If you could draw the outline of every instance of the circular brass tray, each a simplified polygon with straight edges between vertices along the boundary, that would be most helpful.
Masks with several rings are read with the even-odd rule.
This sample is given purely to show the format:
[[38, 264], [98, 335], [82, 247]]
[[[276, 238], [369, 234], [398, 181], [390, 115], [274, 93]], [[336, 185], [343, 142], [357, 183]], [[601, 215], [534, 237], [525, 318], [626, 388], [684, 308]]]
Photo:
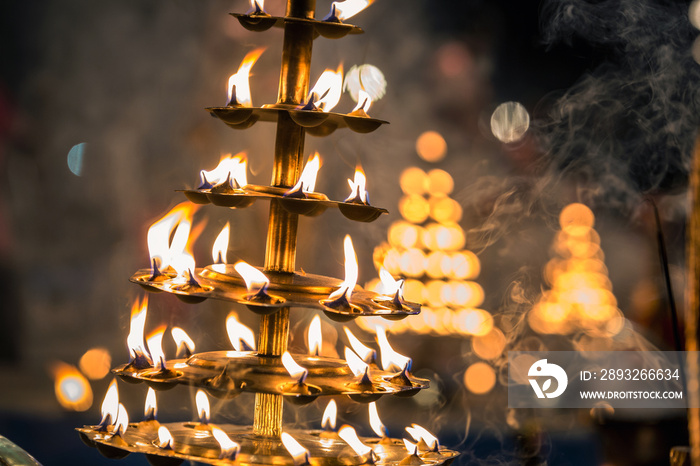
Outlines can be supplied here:
[[305, 24], [314, 28], [314, 38], [320, 36], [330, 39], [338, 39], [350, 34], [360, 34], [364, 32], [360, 27], [346, 23], [302, 18], [273, 16], [265, 14], [251, 14], [229, 13], [234, 16], [245, 29], [258, 32], [264, 31], [274, 27], [282, 28], [287, 23]]
[[[97, 447], [102, 454], [112, 458], [123, 457], [131, 453], [145, 454], [151, 463], [166, 466], [179, 464], [182, 460], [215, 465], [236, 464], [242, 466], [268, 464], [283, 466], [294, 466], [293, 458], [279, 439], [255, 436], [250, 427], [244, 427], [227, 424], [213, 424], [225, 431], [230, 438], [240, 445], [240, 452], [235, 461], [230, 459], [219, 459], [221, 448], [208, 428], [191, 422], [165, 423], [149, 422], [132, 423], [121, 437], [113, 437], [107, 433], [97, 431], [92, 425], [76, 429], [84, 442], [93, 447]], [[359, 465], [365, 462], [365, 458], [359, 456], [341, 439], [335, 433], [316, 430], [300, 430], [290, 429], [285, 431], [294, 437], [309, 453], [309, 463], [314, 466], [341, 466]], [[376, 465], [397, 466], [401, 464], [422, 464], [418, 462], [401, 462], [409, 456], [401, 439], [386, 438], [382, 439], [360, 437], [361, 441], [373, 450], [377, 458]], [[423, 464], [432, 466], [449, 463], [458, 456], [457, 452], [441, 447], [436, 451], [419, 451], [418, 456]], [[172, 449], [158, 448], [157, 428], [161, 425], [167, 427], [174, 440]]]

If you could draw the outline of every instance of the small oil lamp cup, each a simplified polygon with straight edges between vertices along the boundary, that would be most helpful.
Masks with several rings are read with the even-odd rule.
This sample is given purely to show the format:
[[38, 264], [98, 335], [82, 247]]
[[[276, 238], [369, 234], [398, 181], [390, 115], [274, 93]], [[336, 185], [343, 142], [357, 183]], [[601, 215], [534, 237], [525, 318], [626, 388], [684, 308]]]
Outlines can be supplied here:
[[356, 110], [355, 110], [348, 114], [350, 116], [352, 116], [364, 118], [369, 118], [369, 116], [364, 109], [362, 107]]
[[244, 193], [241, 187], [235, 179], [232, 179], [230, 173], [226, 180], [216, 185], [211, 188], [211, 193], [220, 194], [225, 194]]
[[407, 455], [404, 459], [402, 459], [399, 463], [400, 466], [416, 466], [421, 465], [426, 463], [415, 453]]
[[362, 375], [358, 377], [357, 381], [349, 383], [345, 386], [350, 389], [362, 393], [353, 393], [348, 395], [353, 401], [365, 403], [369, 403], [378, 399], [382, 396], [382, 393], [376, 393], [381, 387], [375, 387], [369, 376], [369, 367], [367, 367]]
[[[212, 287], [200, 285], [196, 280], [192, 271], [188, 270], [188, 280], [186, 284], [172, 286], [172, 290], [177, 291], [182, 293], [174, 295], [183, 302], [190, 304], [202, 303], [207, 297], [192, 295], [188, 293], [205, 293], [213, 290]], [[188, 294], [181, 294], [186, 293]]]
[[259, 32], [270, 29], [278, 20], [263, 11], [259, 13], [251, 9], [251, 13], [245, 15], [235, 14], [234, 15], [245, 29], [252, 31]]
[[343, 22], [337, 17], [336, 10], [336, 8], [334, 4], [332, 4], [331, 7], [330, 11], [326, 17], [324, 17], [322, 21], [326, 22], [341, 23]]
[[410, 388], [415, 386], [411, 381], [409, 377], [408, 366], [407, 364], [399, 373], [389, 377], [385, 377], [385, 380], [393, 384], [401, 387], [405, 387], [406, 389], [396, 393], [395, 395], [399, 397], [411, 397], [415, 395], [420, 391], [420, 386], [414, 389]]
[[260, 315], [268, 315], [277, 312], [282, 305], [287, 301], [283, 298], [275, 295], [271, 295], [266, 292], [267, 286], [262, 286], [258, 292], [245, 295], [243, 298], [248, 308], [252, 311]]
[[302, 381], [300, 381], [282, 384], [279, 388], [285, 397], [285, 399], [296, 405], [305, 405], [314, 401], [322, 392], [321, 388], [314, 385], [308, 384]]
[[235, 397], [241, 393], [241, 387], [236, 385], [235, 381], [227, 374], [228, 364], [220, 374], [215, 377], [206, 380], [206, 384], [205, 388], [208, 394], [220, 399], [230, 399]]
[[153, 466], [177, 466], [183, 463], [184, 459], [175, 457], [154, 455], [150, 454], [146, 454], [145, 456], [149, 464]]
[[[320, 301], [321, 304], [328, 308], [342, 313], [348, 315], [346, 320], [349, 320], [355, 318], [352, 314], [359, 313], [360, 309], [350, 303], [347, 297], [347, 290], [345, 290], [341, 296], [337, 298], [333, 299], [325, 299]], [[329, 315], [333, 319], [339, 321], [344, 321], [342, 320], [337, 320], [337, 317], [332, 317]]]
[[128, 447], [128, 444], [118, 435], [116, 435], [110, 439], [110, 442], [116, 446], [113, 446], [101, 443], [96, 443], [97, 450], [105, 457], [111, 459], [120, 459], [124, 458], [130, 454], [130, 451], [118, 447]]
[[397, 290], [393, 297], [383, 296], [378, 297], [372, 299], [372, 301], [389, 309], [396, 310], [404, 310], [404, 301], [399, 290]]

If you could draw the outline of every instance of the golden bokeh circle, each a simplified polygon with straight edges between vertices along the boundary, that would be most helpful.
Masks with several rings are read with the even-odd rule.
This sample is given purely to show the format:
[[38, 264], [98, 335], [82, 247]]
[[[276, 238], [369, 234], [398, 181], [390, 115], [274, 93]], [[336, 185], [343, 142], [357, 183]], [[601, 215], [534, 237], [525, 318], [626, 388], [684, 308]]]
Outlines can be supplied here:
[[430, 162], [437, 162], [443, 159], [447, 152], [447, 144], [443, 137], [437, 131], [426, 131], [419, 136], [416, 141], [416, 151], [423, 160]]

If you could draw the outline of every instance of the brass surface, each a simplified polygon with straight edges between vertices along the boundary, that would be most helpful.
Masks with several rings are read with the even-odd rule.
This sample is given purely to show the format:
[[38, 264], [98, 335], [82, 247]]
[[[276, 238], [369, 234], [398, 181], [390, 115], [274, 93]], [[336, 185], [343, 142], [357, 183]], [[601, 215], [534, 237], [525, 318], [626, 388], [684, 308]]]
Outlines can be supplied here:
[[[688, 381], [700, 381], [700, 361], [698, 355], [700, 335], [698, 325], [700, 321], [700, 137], [696, 138], [690, 174], [689, 201], [690, 208], [686, 234], [686, 282], [685, 305], [685, 325], [686, 349], [689, 353], [686, 364], [686, 377]], [[700, 466], [700, 408], [688, 408], [688, 427], [691, 450], [691, 465]], [[688, 405], [700, 406], [700, 389], [697, 383], [693, 384], [688, 383]]]

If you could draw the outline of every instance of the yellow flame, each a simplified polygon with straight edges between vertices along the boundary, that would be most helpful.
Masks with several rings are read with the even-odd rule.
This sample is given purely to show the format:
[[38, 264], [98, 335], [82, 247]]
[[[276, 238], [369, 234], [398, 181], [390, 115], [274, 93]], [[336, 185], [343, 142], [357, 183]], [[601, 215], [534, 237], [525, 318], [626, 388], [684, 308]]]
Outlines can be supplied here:
[[147, 418], [153, 417], [154, 419], [157, 415], [157, 403], [156, 396], [155, 392], [153, 388], [149, 387], [147, 393], [145, 401], [144, 412], [144, 416]]
[[355, 376], [359, 377], [363, 376], [369, 367], [358, 355], [346, 346], [344, 351], [346, 362], [352, 371]]
[[335, 15], [338, 20], [342, 21], [347, 19], [355, 15], [363, 10], [374, 2], [374, 0], [345, 0], [341, 2], [333, 2], [331, 7], [335, 9]]
[[376, 402], [371, 402], [369, 405], [369, 414], [370, 424], [374, 432], [380, 437], [386, 437], [386, 429], [380, 419], [376, 405]]
[[309, 93], [310, 99], [315, 93], [315, 100], [314, 105], [320, 110], [326, 112], [330, 112], [338, 103], [342, 94], [343, 82], [343, 67], [341, 63], [336, 71], [326, 69], [321, 75]]
[[247, 158], [245, 152], [240, 152], [233, 157], [230, 153], [223, 156], [216, 168], [210, 171], [200, 170], [200, 180], [203, 185], [207, 182], [211, 185], [215, 185], [224, 182], [229, 178], [237, 183], [241, 187], [247, 185]]
[[406, 427], [406, 431], [417, 441], [423, 440], [426, 444], [432, 450], [436, 449], [439, 446], [438, 439], [431, 433], [428, 430], [417, 424], [412, 424], [411, 427]]
[[123, 404], [119, 403], [118, 406], [116, 421], [114, 424], [114, 429], [115, 433], [119, 435], [123, 435], [127, 429], [129, 422], [129, 418], [126, 410]]
[[239, 261], [234, 266], [235, 270], [241, 275], [245, 282], [247, 288], [250, 293], [257, 293], [261, 290], [265, 289], [269, 283], [269, 279], [260, 271], [258, 269], [243, 261]]
[[309, 159], [305, 165], [298, 181], [293, 188], [287, 192], [295, 192], [301, 190], [306, 193], [310, 193], [314, 192], [318, 172], [321, 166], [321, 159], [319, 153], [315, 152]]
[[308, 373], [308, 370], [296, 363], [296, 362], [288, 351], [285, 351], [282, 356], [281, 359], [284, 366], [292, 378], [296, 379], [300, 384], [304, 381]]
[[393, 367], [397, 370], [402, 370], [405, 368], [410, 368], [411, 359], [398, 353], [393, 349], [388, 341], [385, 328], [376, 325], [375, 329], [378, 343], [380, 347], [381, 359], [382, 366], [384, 370], [389, 371]]
[[212, 254], [213, 260], [215, 264], [227, 264], [227, 252], [229, 243], [230, 231], [230, 225], [228, 221], [225, 226], [224, 226], [214, 242], [212, 250]]
[[191, 222], [188, 220], [183, 220], [177, 225], [170, 248], [170, 264], [177, 273], [177, 277], [174, 280], [175, 283], [186, 283], [189, 278], [189, 274], [194, 273], [195, 267], [195, 260], [193, 256], [188, 250], [188, 244], [191, 227]]
[[322, 416], [322, 428], [328, 428], [334, 430], [336, 426], [337, 418], [337, 405], [334, 400], [330, 400]]
[[227, 104], [232, 100], [234, 86], [235, 88], [235, 97], [238, 104], [248, 107], [252, 107], [252, 102], [249, 83], [249, 78], [251, 69], [261, 55], [265, 50], [264, 46], [263, 48], [258, 48], [246, 54], [237, 72], [229, 77], [227, 88]]
[[347, 336], [351, 346], [355, 353], [361, 357], [363, 361], [368, 363], [371, 359], [375, 352], [373, 349], [368, 347], [359, 341], [355, 336], [348, 328], [344, 326], [344, 330]]
[[312, 320], [308, 330], [308, 348], [309, 354], [313, 356], [317, 356], [320, 354], [322, 347], [322, 335], [321, 322], [320, 318], [317, 314]]
[[409, 455], [417, 455], [418, 453], [418, 445], [413, 443], [408, 440], [404, 438], [403, 441], [407, 451]]
[[75, 366], [60, 361], [53, 364], [52, 370], [54, 381], [54, 388], [57, 399], [63, 408], [73, 411], [85, 411], [92, 405], [93, 399], [93, 393], [89, 382], [78, 370]]
[[159, 369], [164, 369], [166, 361], [162, 346], [162, 339], [167, 326], [165, 325], [161, 325], [148, 335], [147, 340], [147, 344], [153, 363], [153, 367]]
[[127, 344], [132, 359], [136, 358], [139, 354], [148, 357], [148, 353], [145, 348], [144, 341], [145, 324], [147, 315], [148, 297], [145, 295], [141, 301], [137, 300], [132, 305], [130, 324], [130, 331], [127, 337]]
[[185, 347], [190, 353], [194, 353], [195, 349], [195, 344], [186, 332], [182, 329], [178, 327], [172, 327], [171, 332], [172, 336], [177, 346], [177, 355], [184, 353]]
[[359, 271], [358, 268], [357, 259], [350, 236], [346, 234], [344, 241], [345, 271], [345, 278], [339, 289], [329, 295], [329, 299], [338, 299], [345, 293], [347, 299], [349, 302], [353, 290], [356, 285]]
[[170, 432], [166, 427], [161, 425], [158, 430], [158, 447], [165, 449], [172, 449], [174, 444], [174, 440]]
[[101, 406], [102, 423], [106, 422], [107, 416], [110, 416], [110, 424], [114, 425], [118, 414], [119, 402], [119, 397], [117, 383], [116, 379], [113, 379], [108, 388]]
[[361, 442], [354, 428], [345, 424], [338, 432], [338, 434], [355, 452], [359, 456], [364, 456], [370, 453], [372, 450], [371, 448]]
[[309, 452], [297, 441], [289, 434], [285, 432], [282, 432], [281, 437], [282, 442], [285, 447], [292, 457], [295, 466], [298, 466], [309, 463]]
[[393, 277], [385, 268], [381, 267], [379, 273], [384, 294], [388, 295], [393, 297], [399, 291], [399, 297], [403, 300], [403, 280], [395, 280]]
[[368, 195], [366, 189], [366, 177], [362, 167], [358, 165], [355, 172], [353, 180], [348, 179], [348, 183], [350, 187], [351, 191], [350, 195], [345, 199], [345, 203], [354, 199], [358, 200], [364, 204], [368, 204]]
[[152, 224], [149, 228], [147, 236], [147, 241], [151, 263], [155, 258], [159, 264], [161, 271], [171, 264], [171, 258], [173, 251], [180, 252], [186, 247], [186, 239], [184, 245], [178, 245], [179, 249], [170, 247], [170, 237], [173, 231], [181, 222], [186, 221], [191, 224], [194, 213], [198, 210], [198, 206], [189, 202], [184, 202], [177, 205], [161, 218]]
[[221, 451], [219, 458], [222, 459], [235, 459], [240, 450], [239, 444], [231, 440], [229, 436], [221, 429], [215, 426], [212, 426], [212, 434], [218, 443], [220, 447]]
[[253, 350], [255, 350], [255, 337], [253, 331], [248, 327], [238, 321], [236, 312], [230, 312], [226, 320], [226, 327], [230, 342], [236, 351], [242, 351], [243, 349], [241, 344], [241, 340]]
[[196, 393], [195, 399], [198, 418], [200, 423], [204, 424], [208, 424], [210, 417], [210, 406], [208, 398], [204, 391], [199, 388]]
[[356, 107], [354, 108], [352, 112], [357, 112], [361, 110], [367, 114], [372, 103], [372, 98], [364, 89], [360, 89], [358, 93], [358, 99]]
[[230, 172], [229, 169], [231, 163], [232, 155], [229, 153], [222, 156], [217, 166], [212, 170], [208, 171], [204, 170], [200, 170], [200, 180], [203, 185], [206, 182], [212, 185], [220, 183], [226, 180]]

